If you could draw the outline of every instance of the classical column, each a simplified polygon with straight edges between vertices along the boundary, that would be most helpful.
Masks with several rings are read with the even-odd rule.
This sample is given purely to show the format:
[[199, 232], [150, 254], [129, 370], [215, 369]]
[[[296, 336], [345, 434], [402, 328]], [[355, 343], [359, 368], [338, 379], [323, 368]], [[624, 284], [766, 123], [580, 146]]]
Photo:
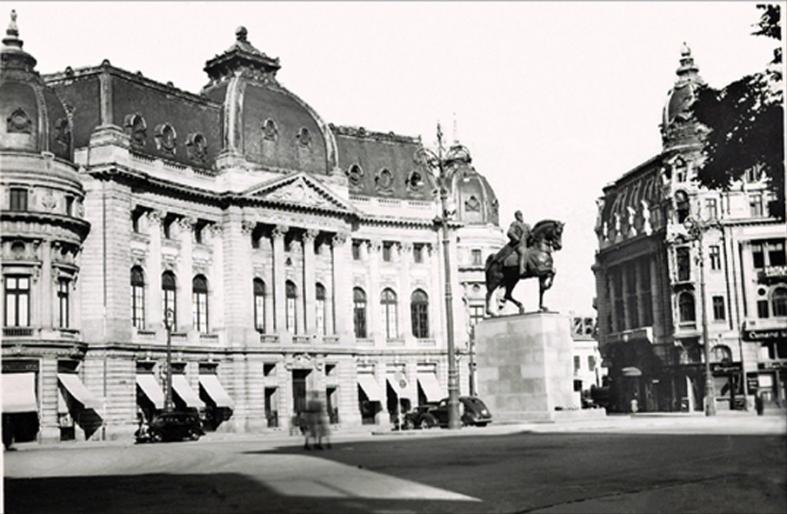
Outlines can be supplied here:
[[351, 242], [347, 234], [339, 233], [334, 236], [331, 241], [333, 274], [332, 295], [334, 306], [334, 333], [339, 335], [341, 339], [349, 338], [353, 332], [352, 319], [352, 265]]
[[303, 247], [303, 282], [304, 314], [303, 318], [305, 322], [305, 334], [312, 334], [316, 332], [316, 290], [315, 267], [315, 259], [314, 242], [320, 231], [310, 229], [305, 232], [302, 237]]
[[[410, 315], [411, 310], [410, 305], [411, 294], [410, 271], [410, 266], [412, 259], [412, 245], [409, 241], [397, 245], [398, 249], [398, 264], [400, 273], [399, 278], [400, 299], [399, 318], [399, 328], [403, 338], [407, 344], [412, 344], [415, 340], [412, 330]], [[430, 302], [435, 300], [430, 297]]]
[[[251, 247], [250, 233], [256, 225], [254, 222], [244, 221], [242, 209], [231, 205], [223, 218], [220, 237], [216, 234], [212, 242], [214, 250], [220, 255], [214, 255], [214, 269], [219, 271], [221, 275], [222, 295], [223, 303], [212, 302], [214, 307], [209, 307], [209, 311], [218, 309], [222, 311], [224, 331], [227, 343], [231, 346], [243, 343], [246, 339], [245, 335], [253, 327], [251, 319], [252, 306]], [[214, 292], [218, 288], [212, 288]]]
[[[40, 245], [42, 256], [42, 261], [40, 277], [37, 281], [39, 296], [37, 303], [38, 305], [38, 319], [41, 327], [46, 330], [52, 330], [54, 326], [53, 319], [53, 308], [55, 295], [53, 291], [52, 274], [53, 274], [52, 263], [53, 246], [59, 248], [60, 244], [56, 242], [45, 243]], [[31, 326], [35, 326], [34, 312], [29, 313], [31, 322]]]
[[212, 298], [212, 306], [209, 310], [209, 326], [213, 332], [224, 328], [225, 324], [224, 308], [225, 304], [225, 291], [223, 269], [224, 271], [224, 257], [222, 249], [223, 245], [222, 236], [222, 226], [215, 224], [211, 224], [204, 229], [208, 236], [210, 245], [212, 250], [211, 274], [210, 278], [211, 282], [210, 289], [213, 293]]
[[610, 270], [607, 274], [607, 282], [609, 294], [609, 302], [612, 321], [611, 326], [611, 333], [617, 333], [622, 331], [621, 322], [623, 313], [617, 312], [616, 302], [617, 298], [616, 284], [620, 276], [619, 272]]
[[286, 331], [286, 296], [285, 285], [286, 281], [285, 262], [284, 239], [288, 227], [284, 225], [276, 225], [272, 232], [273, 262], [273, 280], [275, 324], [275, 330], [279, 333]]
[[664, 335], [664, 316], [662, 299], [660, 297], [659, 275], [660, 271], [656, 258], [649, 258], [650, 276], [650, 288], [654, 338]]
[[630, 265], [630, 262], [620, 266], [620, 279], [622, 284], [623, 308], [623, 326], [620, 328], [623, 330], [631, 328], [631, 313], [629, 312], [628, 299], [629, 284], [628, 283], [628, 273], [626, 267]]
[[148, 252], [146, 258], [146, 267], [148, 275], [147, 280], [149, 287], [147, 293], [147, 302], [146, 311], [149, 322], [148, 328], [152, 330], [158, 330], [163, 327], [162, 322], [163, 318], [161, 278], [162, 272], [161, 233], [162, 212], [155, 210], [146, 212], [145, 219], [149, 240]]
[[369, 268], [368, 316], [369, 324], [368, 336], [374, 339], [376, 347], [385, 345], [386, 331], [384, 324], [385, 322], [381, 315], [380, 295], [381, 297], [380, 284], [379, 262], [382, 246], [381, 241], [376, 240], [369, 243], [369, 260], [368, 264]]
[[184, 217], [177, 220], [178, 238], [180, 242], [180, 250], [177, 265], [178, 292], [177, 311], [177, 316], [178, 332], [188, 332], [193, 328], [192, 311], [192, 283], [193, 279], [192, 260], [192, 231], [196, 220], [189, 217]]

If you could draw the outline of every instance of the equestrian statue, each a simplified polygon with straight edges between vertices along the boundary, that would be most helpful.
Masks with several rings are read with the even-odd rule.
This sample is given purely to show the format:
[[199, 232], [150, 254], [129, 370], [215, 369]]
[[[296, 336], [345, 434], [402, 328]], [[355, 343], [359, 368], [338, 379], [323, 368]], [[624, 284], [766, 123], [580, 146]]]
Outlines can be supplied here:
[[[519, 308], [520, 313], [525, 313], [523, 304], [512, 297], [512, 291], [520, 279], [539, 278], [539, 309], [543, 311], [548, 310], [543, 304], [543, 292], [551, 287], [556, 273], [551, 253], [562, 248], [562, 234], [564, 223], [553, 220], [541, 220], [531, 230], [528, 224], [524, 222], [521, 211], [516, 211], [514, 221], [506, 234], [510, 242], [495, 254], [488, 257], [485, 267], [485, 274], [487, 291], [486, 298], [486, 311], [491, 316], [497, 316], [506, 301], [510, 301]], [[505, 291], [502, 302], [496, 312], [491, 307], [491, 300], [494, 292], [502, 286]]]

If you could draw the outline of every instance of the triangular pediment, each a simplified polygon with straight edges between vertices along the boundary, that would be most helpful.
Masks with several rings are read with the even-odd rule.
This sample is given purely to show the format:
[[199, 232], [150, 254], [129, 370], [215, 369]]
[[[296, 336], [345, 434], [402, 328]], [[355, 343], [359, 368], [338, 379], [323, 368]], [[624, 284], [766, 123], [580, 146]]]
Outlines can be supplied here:
[[276, 179], [253, 187], [244, 192], [242, 196], [251, 197], [257, 200], [301, 208], [321, 210], [347, 214], [355, 213], [355, 209], [347, 202], [317, 180], [305, 173], [301, 172]]

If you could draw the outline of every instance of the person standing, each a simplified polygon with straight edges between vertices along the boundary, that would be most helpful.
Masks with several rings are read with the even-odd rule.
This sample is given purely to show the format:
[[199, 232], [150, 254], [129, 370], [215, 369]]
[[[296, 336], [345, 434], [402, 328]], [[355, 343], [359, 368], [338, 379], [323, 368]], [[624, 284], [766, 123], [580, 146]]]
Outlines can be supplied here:
[[515, 219], [511, 224], [506, 235], [509, 239], [509, 246], [513, 248], [517, 253], [518, 257], [519, 271], [520, 276], [524, 274], [526, 270], [526, 255], [530, 233], [530, 226], [524, 222], [522, 211], [517, 210], [515, 213]]
[[757, 413], [758, 416], [762, 416], [764, 411], [764, 402], [761, 391], [757, 391], [755, 395], [755, 400], [754, 398], [755, 405], [755, 409]]

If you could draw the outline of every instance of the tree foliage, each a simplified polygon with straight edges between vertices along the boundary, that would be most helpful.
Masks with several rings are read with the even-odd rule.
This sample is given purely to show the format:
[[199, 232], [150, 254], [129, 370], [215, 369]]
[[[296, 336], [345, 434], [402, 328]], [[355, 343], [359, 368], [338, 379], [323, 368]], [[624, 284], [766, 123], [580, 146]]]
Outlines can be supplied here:
[[[781, 42], [774, 51], [774, 58], [764, 71], [743, 77], [718, 90], [705, 85], [697, 92], [697, 99], [692, 108], [696, 120], [710, 129], [703, 137], [703, 148], [704, 162], [698, 173], [698, 181], [705, 187], [725, 190], [751, 168], [760, 167], [775, 198], [769, 205], [770, 214], [783, 219], [785, 215], [785, 189], [782, 55]], [[766, 37], [781, 41], [780, 5], [757, 5], [762, 12], [753, 35]]]

